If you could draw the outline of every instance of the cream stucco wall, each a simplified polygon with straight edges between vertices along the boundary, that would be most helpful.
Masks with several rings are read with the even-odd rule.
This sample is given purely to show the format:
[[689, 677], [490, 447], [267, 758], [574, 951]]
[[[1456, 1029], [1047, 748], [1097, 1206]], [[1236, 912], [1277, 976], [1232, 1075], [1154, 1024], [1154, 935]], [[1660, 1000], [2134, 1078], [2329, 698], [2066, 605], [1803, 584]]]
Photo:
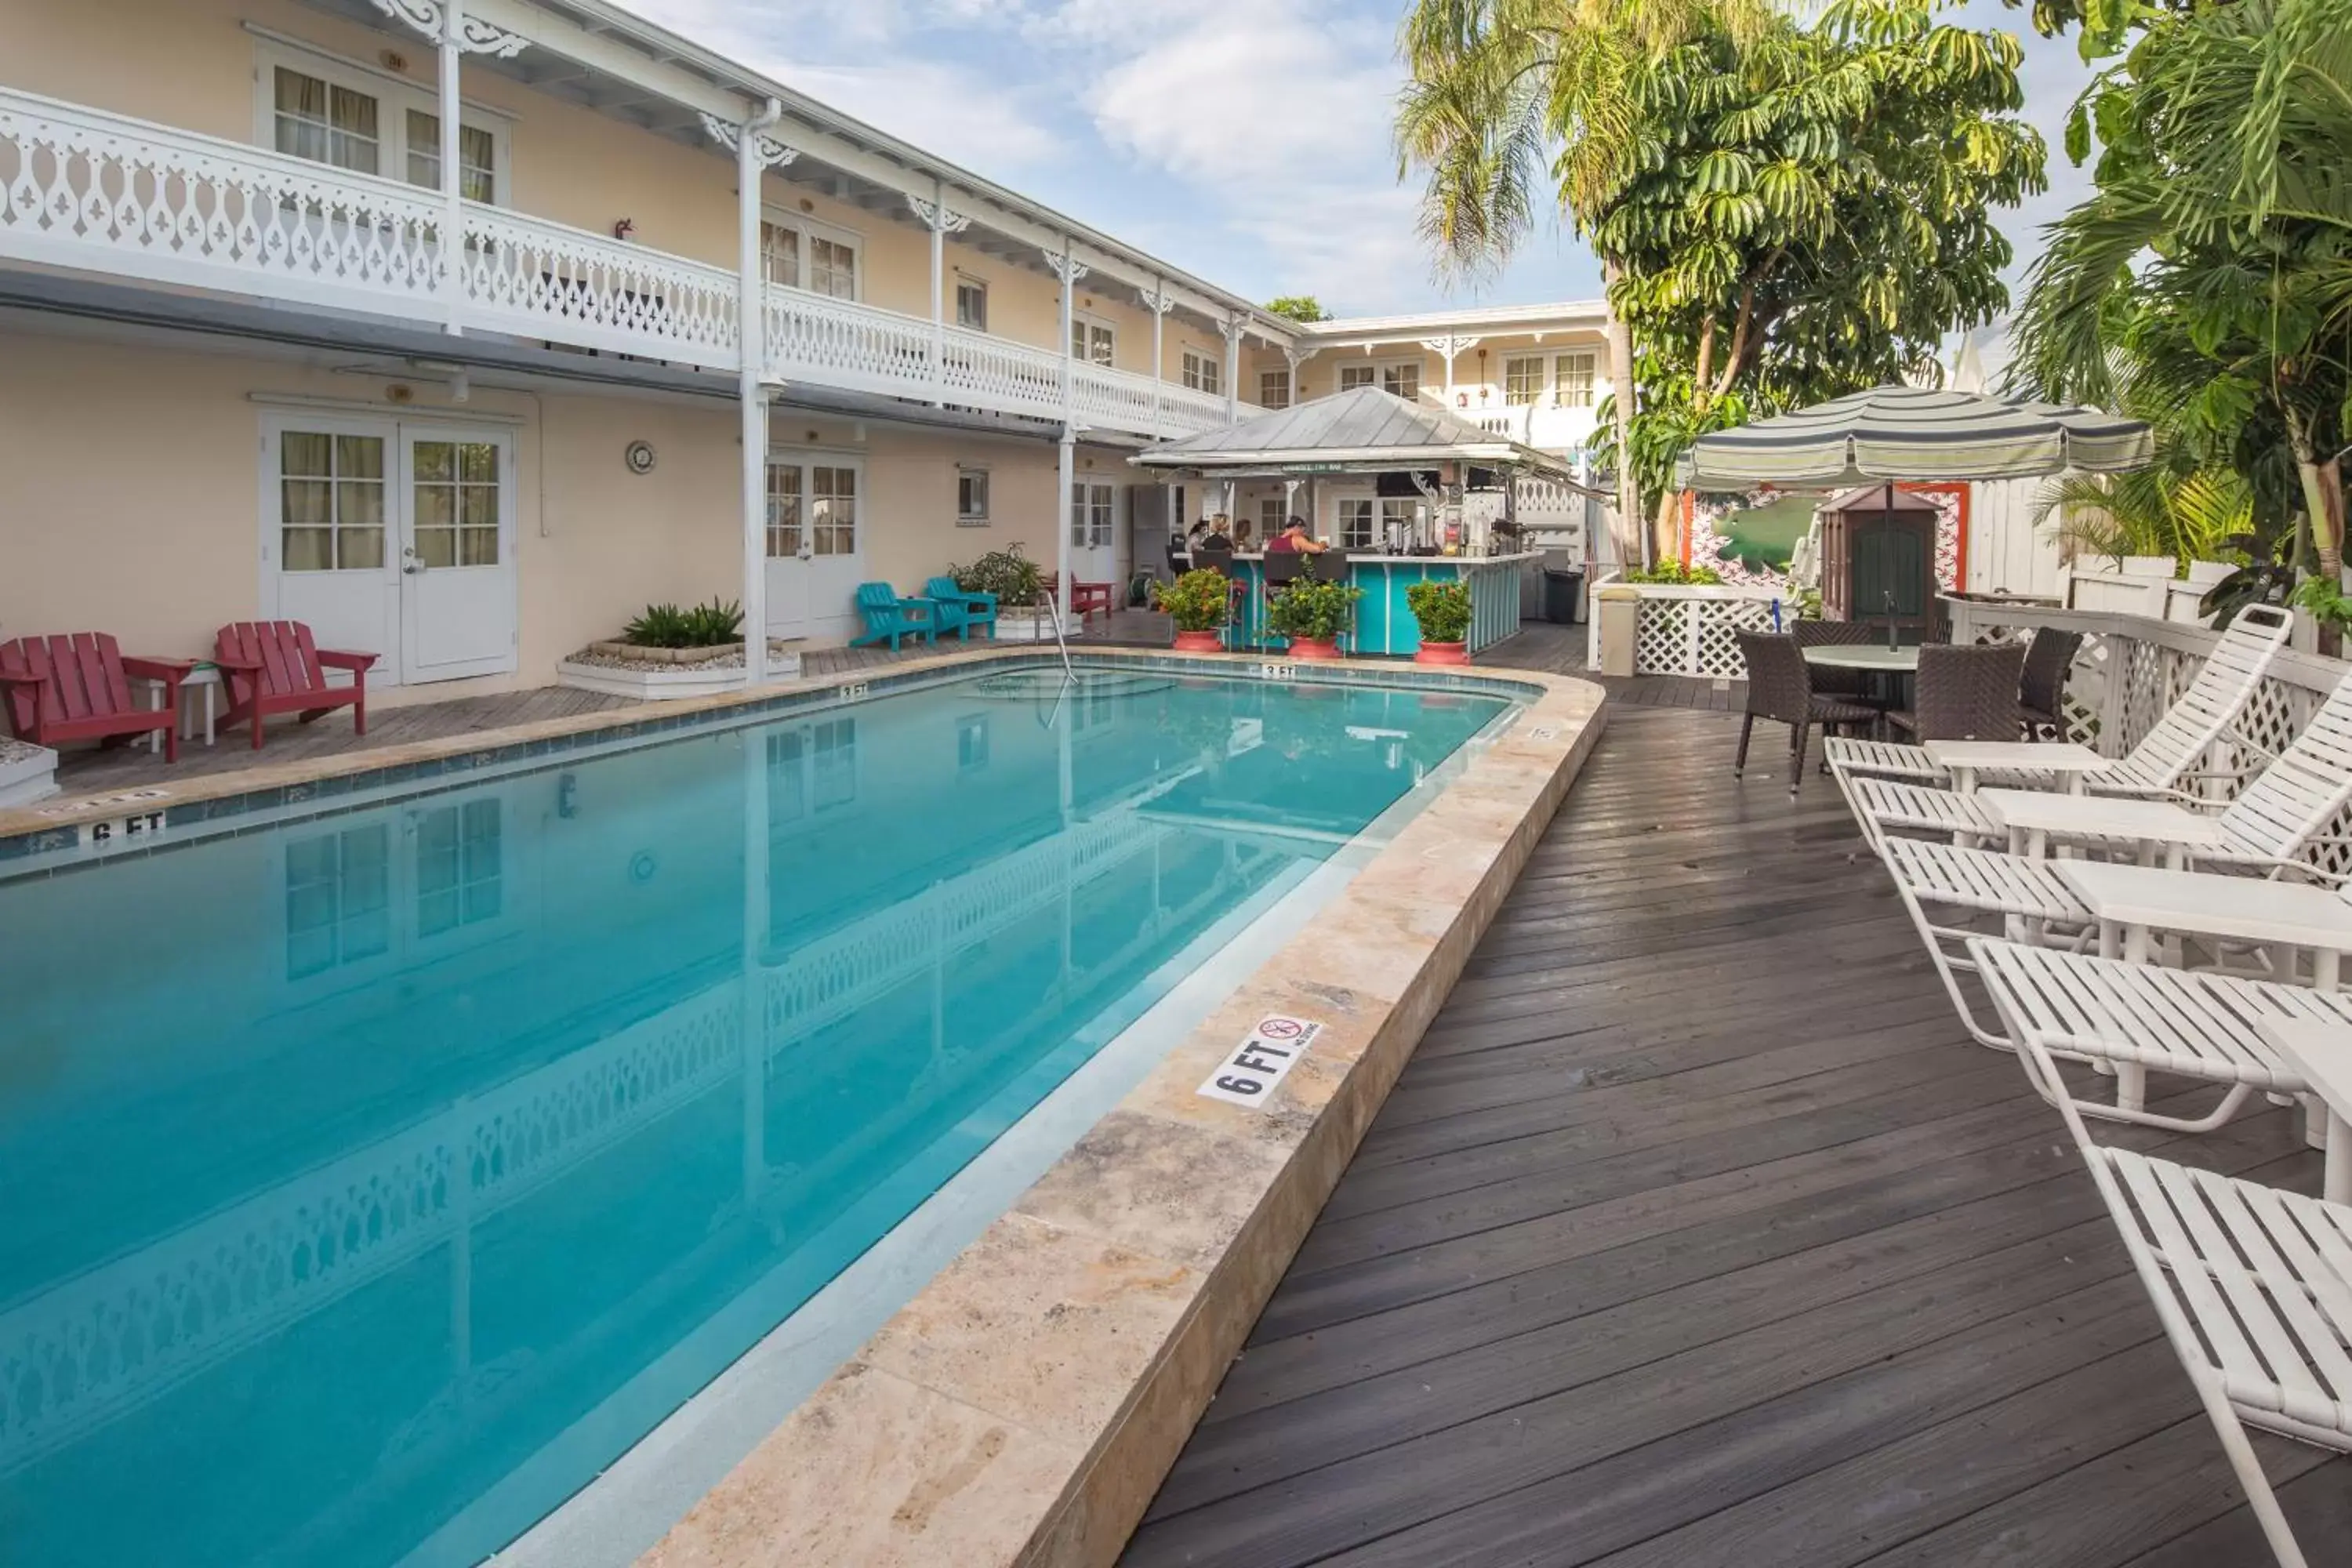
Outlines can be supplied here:
[[[477, 385], [462, 409], [436, 382], [362, 375], [203, 349], [6, 331], [0, 345], [0, 637], [103, 628], [137, 652], [199, 657], [221, 624], [263, 613], [263, 416], [292, 406], [419, 420], [436, 416], [508, 423], [515, 437], [519, 667], [514, 675], [385, 691], [385, 700], [450, 696], [551, 682], [556, 661], [617, 627], [646, 602], [740, 595], [738, 414], [728, 401]], [[783, 408], [773, 416], [772, 447], [849, 454], [866, 467], [863, 575], [910, 588], [953, 563], [1017, 542], [1050, 568], [1055, 542], [1055, 452], [1050, 443], [837, 420]], [[989, 527], [955, 526], [958, 465], [986, 466], [993, 492]], [[1087, 449], [1084, 470], [1126, 484], [1135, 478], [1116, 453]], [[630, 474], [621, 454], [638, 439], [653, 442], [660, 459], [650, 475]]]
[[[1457, 356], [1454, 368], [1454, 408], [1474, 413], [1505, 406], [1505, 364], [1511, 358], [1537, 355], [1551, 358], [1565, 353], [1588, 353], [1595, 355], [1595, 398], [1605, 392], [1605, 341], [1598, 331], [1573, 331], [1542, 334], [1479, 335], [1477, 345]], [[1388, 365], [1406, 361], [1419, 365], [1423, 400], [1433, 405], [1442, 403], [1446, 379], [1444, 359], [1412, 342], [1374, 345], [1323, 348], [1299, 367], [1299, 401], [1328, 395], [1338, 389], [1340, 366], [1349, 364]], [[1261, 372], [1285, 369], [1286, 361], [1278, 351], [1256, 347], [1244, 354], [1244, 395], [1255, 397]]]

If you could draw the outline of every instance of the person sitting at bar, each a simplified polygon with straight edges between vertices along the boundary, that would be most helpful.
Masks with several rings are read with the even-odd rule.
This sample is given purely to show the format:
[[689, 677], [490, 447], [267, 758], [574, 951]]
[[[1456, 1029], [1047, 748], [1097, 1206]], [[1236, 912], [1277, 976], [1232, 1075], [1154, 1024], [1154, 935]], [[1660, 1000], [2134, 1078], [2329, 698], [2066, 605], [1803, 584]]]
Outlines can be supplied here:
[[1320, 553], [1328, 548], [1328, 542], [1308, 536], [1307, 521], [1301, 517], [1291, 516], [1283, 532], [1266, 542], [1266, 552], [1300, 552], [1311, 554]]
[[1253, 523], [1245, 517], [1235, 521], [1233, 536], [1235, 550], [1245, 552], [1255, 548], [1253, 537]]

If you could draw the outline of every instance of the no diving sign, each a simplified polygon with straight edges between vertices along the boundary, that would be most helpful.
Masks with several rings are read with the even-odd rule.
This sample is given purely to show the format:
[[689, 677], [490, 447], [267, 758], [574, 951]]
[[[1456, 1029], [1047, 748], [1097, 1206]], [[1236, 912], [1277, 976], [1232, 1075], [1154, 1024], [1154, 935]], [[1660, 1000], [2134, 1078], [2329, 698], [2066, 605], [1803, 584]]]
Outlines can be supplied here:
[[1254, 1108], [1265, 1104], [1296, 1062], [1307, 1051], [1323, 1026], [1320, 1023], [1283, 1016], [1269, 1016], [1261, 1019], [1241, 1044], [1198, 1089], [1199, 1095]]

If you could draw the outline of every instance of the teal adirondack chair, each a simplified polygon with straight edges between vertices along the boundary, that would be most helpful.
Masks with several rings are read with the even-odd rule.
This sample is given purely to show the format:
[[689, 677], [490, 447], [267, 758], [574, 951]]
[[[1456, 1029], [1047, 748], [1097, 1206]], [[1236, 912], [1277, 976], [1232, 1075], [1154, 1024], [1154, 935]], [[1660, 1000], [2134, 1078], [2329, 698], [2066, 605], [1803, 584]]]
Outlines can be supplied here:
[[998, 597], [990, 592], [961, 590], [951, 577], [941, 575], [927, 580], [924, 596], [940, 606], [940, 631], [956, 631], [968, 643], [973, 626], [983, 627], [990, 641], [995, 639]]
[[935, 642], [939, 626], [931, 602], [921, 598], [901, 598], [887, 583], [874, 582], [860, 584], [856, 591], [856, 605], [868, 628], [865, 634], [851, 640], [853, 647], [887, 640], [892, 651], [898, 651], [902, 637], [915, 637], [929, 644]]

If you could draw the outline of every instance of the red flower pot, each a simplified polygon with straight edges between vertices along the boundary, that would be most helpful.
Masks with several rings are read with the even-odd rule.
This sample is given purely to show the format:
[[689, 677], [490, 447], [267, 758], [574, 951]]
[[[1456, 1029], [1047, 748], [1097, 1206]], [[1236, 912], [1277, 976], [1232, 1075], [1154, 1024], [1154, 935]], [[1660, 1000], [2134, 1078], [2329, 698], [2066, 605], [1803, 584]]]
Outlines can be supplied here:
[[1414, 662], [1422, 664], [1456, 666], [1471, 663], [1465, 642], [1436, 642], [1423, 641], [1413, 655]]
[[1222, 651], [1221, 634], [1216, 630], [1195, 631], [1180, 630], [1175, 633], [1174, 651], [1188, 653], [1213, 653]]
[[1318, 638], [1304, 637], [1293, 637], [1288, 639], [1288, 654], [1294, 659], [1303, 661], [1327, 661], [1341, 659], [1342, 656], [1336, 638]]

